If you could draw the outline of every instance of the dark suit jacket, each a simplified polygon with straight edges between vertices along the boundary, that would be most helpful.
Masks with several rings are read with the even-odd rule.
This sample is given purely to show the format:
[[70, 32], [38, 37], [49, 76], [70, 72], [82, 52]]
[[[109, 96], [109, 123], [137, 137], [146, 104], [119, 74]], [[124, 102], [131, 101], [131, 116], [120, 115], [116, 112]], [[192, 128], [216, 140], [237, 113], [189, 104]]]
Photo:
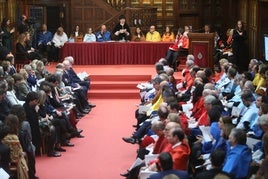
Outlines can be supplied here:
[[38, 118], [39, 118], [39, 114], [36, 112], [34, 107], [30, 106], [29, 105], [28, 103], [24, 103], [23, 107], [24, 107], [26, 114], [26, 118], [28, 121], [30, 125], [31, 129], [32, 137], [32, 141], [36, 148], [36, 151], [39, 151], [40, 146], [41, 142], [41, 136], [39, 127], [39, 123]]
[[168, 171], [164, 171], [160, 172], [150, 175], [149, 179], [161, 179], [166, 176], [170, 174], [174, 174], [180, 178], [181, 179], [189, 179], [189, 176], [187, 172], [186, 171], [178, 170], [166, 170]]
[[10, 173], [9, 166], [10, 161], [11, 163], [10, 154], [10, 148], [6, 145], [2, 143], [1, 142], [0, 140], [0, 157], [1, 155], [0, 162], [0, 167], [1, 167], [8, 173]]
[[70, 70], [68, 70], [68, 73], [73, 82], [77, 83], [81, 82], [81, 80], [77, 75], [73, 69], [74, 68], [70, 68]]
[[24, 60], [28, 59], [28, 55], [27, 50], [25, 45], [24, 47], [21, 43], [17, 43], [16, 46], [16, 60]]
[[11, 105], [7, 99], [5, 98], [1, 101], [0, 102], [0, 121], [4, 122], [5, 118], [9, 113], [11, 106]]
[[208, 170], [200, 173], [196, 175], [195, 179], [213, 179], [216, 175], [220, 173], [226, 175], [230, 177], [227, 173], [223, 172], [220, 168], [213, 168], [215, 169]]
[[77, 84], [75, 84], [75, 81], [74, 83], [72, 76], [69, 74], [70, 73], [64, 70], [62, 77], [62, 81], [64, 82], [65, 86], [70, 86], [75, 88], [76, 86], [77, 88]]

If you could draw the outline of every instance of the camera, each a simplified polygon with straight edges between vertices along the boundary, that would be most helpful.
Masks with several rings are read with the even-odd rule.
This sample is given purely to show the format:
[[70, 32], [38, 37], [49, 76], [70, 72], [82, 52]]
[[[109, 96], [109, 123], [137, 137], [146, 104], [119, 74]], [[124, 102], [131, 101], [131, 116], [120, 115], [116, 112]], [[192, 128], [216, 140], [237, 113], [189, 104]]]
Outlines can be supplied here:
[[36, 19], [31, 17], [27, 19], [26, 20], [25, 22], [29, 25], [35, 24], [36, 23]]

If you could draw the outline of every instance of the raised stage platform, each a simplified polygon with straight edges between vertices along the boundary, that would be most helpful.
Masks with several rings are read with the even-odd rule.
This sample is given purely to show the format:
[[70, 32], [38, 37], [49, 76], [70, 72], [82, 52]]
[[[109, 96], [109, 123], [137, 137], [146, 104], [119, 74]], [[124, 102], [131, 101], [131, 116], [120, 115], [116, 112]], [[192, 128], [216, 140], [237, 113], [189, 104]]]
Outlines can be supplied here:
[[[73, 68], [77, 73], [86, 71], [90, 75], [91, 83], [91, 88], [88, 95], [90, 99], [117, 99], [121, 98], [128, 99], [140, 99], [139, 93], [139, 89], [136, 87], [139, 83], [148, 81], [154, 77], [156, 73], [155, 70], [154, 65], [86, 65], [74, 65]], [[46, 67], [49, 72], [54, 72], [55, 70], [56, 63], [50, 63], [52, 64]], [[175, 79], [181, 79], [181, 72], [174, 72]]]

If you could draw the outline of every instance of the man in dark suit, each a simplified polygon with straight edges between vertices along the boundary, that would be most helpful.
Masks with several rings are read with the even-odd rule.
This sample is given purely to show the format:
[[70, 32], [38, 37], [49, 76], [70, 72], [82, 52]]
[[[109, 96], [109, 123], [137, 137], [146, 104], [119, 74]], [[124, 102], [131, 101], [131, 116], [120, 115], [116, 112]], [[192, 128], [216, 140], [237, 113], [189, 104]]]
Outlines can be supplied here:
[[0, 123], [0, 157], [1, 155], [0, 162], [0, 167], [4, 169], [7, 173], [11, 173], [10, 172], [9, 166], [11, 161], [10, 154], [10, 148], [6, 145], [1, 142], [4, 137], [8, 134], [8, 127], [2, 123]]
[[70, 86], [74, 89], [75, 92], [78, 96], [80, 100], [81, 104], [84, 104], [84, 107], [87, 108], [92, 108], [96, 107], [96, 105], [88, 103], [87, 98], [87, 92], [88, 88], [85, 86], [80, 85], [80, 84], [75, 82], [73, 79], [72, 75], [69, 71], [71, 67], [71, 65], [70, 61], [65, 59], [63, 62], [64, 68], [63, 74], [62, 76], [62, 80], [65, 85], [66, 86]]
[[222, 171], [222, 167], [223, 163], [225, 160], [225, 155], [226, 155], [225, 151], [219, 150], [214, 150], [211, 154], [211, 159], [210, 157], [212, 167], [211, 169], [200, 173], [196, 175], [195, 179], [213, 179], [216, 175], [221, 174], [225, 176], [230, 177], [227, 173]]
[[0, 89], [0, 121], [4, 122], [5, 118], [9, 113], [11, 106], [11, 105], [7, 99], [5, 95], [6, 95], [6, 89], [3, 89], [2, 85], [6, 85], [2, 83], [4, 83], [4, 81], [1, 81], [0, 84], [1, 88]]
[[84, 80], [82, 80], [78, 77], [76, 73], [73, 69], [72, 66], [74, 63], [74, 58], [72, 56], [68, 56], [67, 58], [66, 56], [64, 60], [68, 60], [70, 63], [70, 67], [68, 71], [68, 73], [73, 82], [78, 84], [82, 86], [84, 89], [84, 86], [87, 90], [88, 91], [90, 87], [90, 80], [87, 76]]
[[38, 152], [40, 151], [41, 141], [41, 135], [39, 127], [39, 116], [38, 112], [39, 108], [38, 105], [39, 101], [39, 97], [38, 93], [34, 92], [30, 92], [26, 97], [26, 98], [25, 102], [23, 106], [25, 110], [26, 114], [26, 118], [30, 125], [31, 129], [32, 137], [32, 141], [34, 145], [36, 148], [36, 152]]
[[164, 178], [164, 177], [172, 174], [180, 178], [181, 179], [188, 179], [189, 177], [187, 172], [186, 171], [178, 170], [174, 170], [173, 167], [173, 162], [171, 154], [167, 152], [164, 152], [160, 154], [158, 158], [157, 167], [159, 172], [155, 174], [150, 175], [149, 179], [160, 179]]

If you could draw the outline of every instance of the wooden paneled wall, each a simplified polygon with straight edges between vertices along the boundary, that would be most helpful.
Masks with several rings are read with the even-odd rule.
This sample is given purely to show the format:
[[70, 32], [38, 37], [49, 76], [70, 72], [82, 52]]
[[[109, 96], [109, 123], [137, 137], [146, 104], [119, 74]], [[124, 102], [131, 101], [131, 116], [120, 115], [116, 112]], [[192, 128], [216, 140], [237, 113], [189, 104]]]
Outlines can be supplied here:
[[118, 11], [114, 9], [110, 6], [102, 1], [86, 0], [71, 0], [71, 15], [72, 13], [71, 20], [72, 28], [73, 30], [76, 25], [80, 25], [81, 30], [85, 32], [87, 27], [91, 27], [94, 29], [99, 26], [107, 20], [115, 15]]

